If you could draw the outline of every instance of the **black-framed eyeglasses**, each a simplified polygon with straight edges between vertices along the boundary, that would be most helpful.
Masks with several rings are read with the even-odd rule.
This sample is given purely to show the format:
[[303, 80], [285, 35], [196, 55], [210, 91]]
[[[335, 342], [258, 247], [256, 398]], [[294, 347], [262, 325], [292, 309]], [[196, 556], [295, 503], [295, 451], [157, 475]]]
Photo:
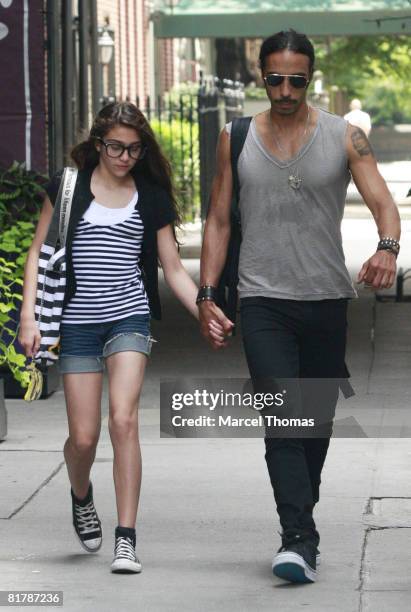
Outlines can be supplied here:
[[264, 80], [269, 86], [274, 87], [281, 85], [284, 81], [285, 78], [287, 78], [291, 86], [298, 89], [306, 88], [310, 81], [305, 76], [301, 75], [291, 74], [293, 75], [274, 73], [270, 73], [265, 76]]
[[101, 138], [97, 138], [104, 146], [106, 150], [107, 155], [112, 158], [120, 158], [126, 150], [129, 156], [129, 157], [135, 160], [138, 160], [143, 158], [146, 152], [146, 147], [140, 142], [131, 144], [127, 146], [119, 142], [106, 142]]

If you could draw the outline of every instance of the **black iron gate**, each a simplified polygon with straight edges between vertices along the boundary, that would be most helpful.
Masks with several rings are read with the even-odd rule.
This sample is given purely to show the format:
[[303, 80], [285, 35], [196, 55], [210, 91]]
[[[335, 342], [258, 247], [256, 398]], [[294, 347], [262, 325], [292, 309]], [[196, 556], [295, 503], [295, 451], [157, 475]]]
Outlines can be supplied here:
[[244, 108], [244, 87], [243, 83], [226, 80], [220, 81], [212, 76], [201, 80], [198, 96], [199, 146], [200, 164], [200, 184], [201, 220], [206, 219], [212, 182], [216, 165], [216, 149], [219, 133], [225, 123], [229, 122], [236, 116], [242, 116]]
[[227, 80], [219, 81], [215, 76], [202, 79], [197, 93], [170, 93], [159, 96], [154, 100], [148, 97], [144, 100], [137, 99], [136, 104], [145, 114], [158, 138], [165, 153], [171, 162], [177, 194], [184, 220], [193, 222], [200, 214], [202, 221], [206, 217], [210, 192], [216, 164], [216, 149], [219, 133], [223, 126], [237, 116], [242, 116], [244, 107], [244, 87], [242, 83]]

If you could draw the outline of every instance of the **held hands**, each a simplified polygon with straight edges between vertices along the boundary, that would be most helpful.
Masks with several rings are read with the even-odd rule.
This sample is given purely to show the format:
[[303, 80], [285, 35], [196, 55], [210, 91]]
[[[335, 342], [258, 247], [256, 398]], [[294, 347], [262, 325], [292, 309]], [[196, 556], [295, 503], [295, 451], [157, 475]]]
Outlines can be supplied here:
[[370, 258], [364, 263], [358, 275], [357, 282], [360, 283], [364, 282], [365, 285], [376, 290], [381, 289], [388, 289], [393, 285], [396, 274], [396, 258], [394, 254], [387, 250], [379, 250]]
[[234, 323], [227, 318], [223, 312], [213, 301], [208, 300], [199, 303], [199, 309], [200, 329], [203, 336], [215, 350], [228, 346], [227, 338], [231, 336], [234, 325]]

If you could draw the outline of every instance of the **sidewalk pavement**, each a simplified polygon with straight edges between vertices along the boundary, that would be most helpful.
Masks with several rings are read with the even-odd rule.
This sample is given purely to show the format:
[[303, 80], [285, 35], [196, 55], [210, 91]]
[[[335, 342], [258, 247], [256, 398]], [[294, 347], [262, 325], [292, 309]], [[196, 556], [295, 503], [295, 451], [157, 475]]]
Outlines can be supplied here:
[[[102, 433], [92, 474], [96, 505], [103, 523], [104, 539], [102, 550], [94, 556], [82, 551], [72, 531], [69, 487], [61, 449], [67, 432], [62, 390], [47, 400], [28, 404], [18, 400], [8, 400], [9, 436], [0, 446], [0, 590], [64, 590], [64, 609], [70, 612], [104, 612], [141, 610], [149, 612], [238, 611], [266, 612], [276, 609], [286, 612], [304, 608], [319, 612], [404, 612], [411, 609], [411, 440], [399, 436], [407, 432], [405, 417], [410, 403], [411, 329], [410, 304], [376, 303], [372, 293], [363, 291], [351, 304], [347, 361], [357, 395], [344, 403], [362, 420], [353, 435], [373, 429], [389, 433], [390, 438], [333, 438], [326, 464], [316, 519], [321, 535], [322, 562], [315, 585], [289, 586], [271, 575], [271, 557], [279, 545], [279, 528], [264, 459], [262, 439], [159, 439], [159, 382], [160, 376], [247, 377], [247, 371], [239, 335], [232, 340], [229, 350], [212, 352], [199, 337], [196, 322], [186, 314], [162, 283], [161, 289], [165, 315], [162, 323], [154, 325], [155, 344], [141, 400], [140, 419], [143, 461], [143, 482], [138, 522], [138, 553], [143, 563], [142, 575], [113, 575], [109, 573], [116, 516], [112, 469], [112, 451], [107, 428], [107, 392], [104, 396]], [[369, 220], [345, 219], [343, 229], [347, 260], [353, 275], [375, 246], [375, 233]], [[401, 266], [411, 266], [411, 222], [404, 222]], [[198, 281], [198, 259], [184, 260], [187, 268]], [[348, 413], [344, 406], [340, 415], [343, 420]]]

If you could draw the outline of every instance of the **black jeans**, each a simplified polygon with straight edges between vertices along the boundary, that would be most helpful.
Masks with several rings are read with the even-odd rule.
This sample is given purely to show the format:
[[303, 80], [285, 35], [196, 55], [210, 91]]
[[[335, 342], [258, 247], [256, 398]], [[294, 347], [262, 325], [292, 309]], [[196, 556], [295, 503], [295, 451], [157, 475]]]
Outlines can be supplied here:
[[[253, 381], [281, 378], [338, 378], [346, 376], [345, 360], [347, 313], [347, 299], [338, 299], [315, 301], [300, 301], [261, 297], [241, 298], [240, 306], [243, 341], [250, 374]], [[284, 531], [310, 532], [315, 538], [319, 538], [312, 515], [314, 505], [318, 502], [321, 473], [329, 446], [329, 437], [313, 438], [291, 438], [265, 437], [266, 452], [265, 456], [281, 525]], [[338, 387], [333, 400], [333, 412], [338, 398]]]

